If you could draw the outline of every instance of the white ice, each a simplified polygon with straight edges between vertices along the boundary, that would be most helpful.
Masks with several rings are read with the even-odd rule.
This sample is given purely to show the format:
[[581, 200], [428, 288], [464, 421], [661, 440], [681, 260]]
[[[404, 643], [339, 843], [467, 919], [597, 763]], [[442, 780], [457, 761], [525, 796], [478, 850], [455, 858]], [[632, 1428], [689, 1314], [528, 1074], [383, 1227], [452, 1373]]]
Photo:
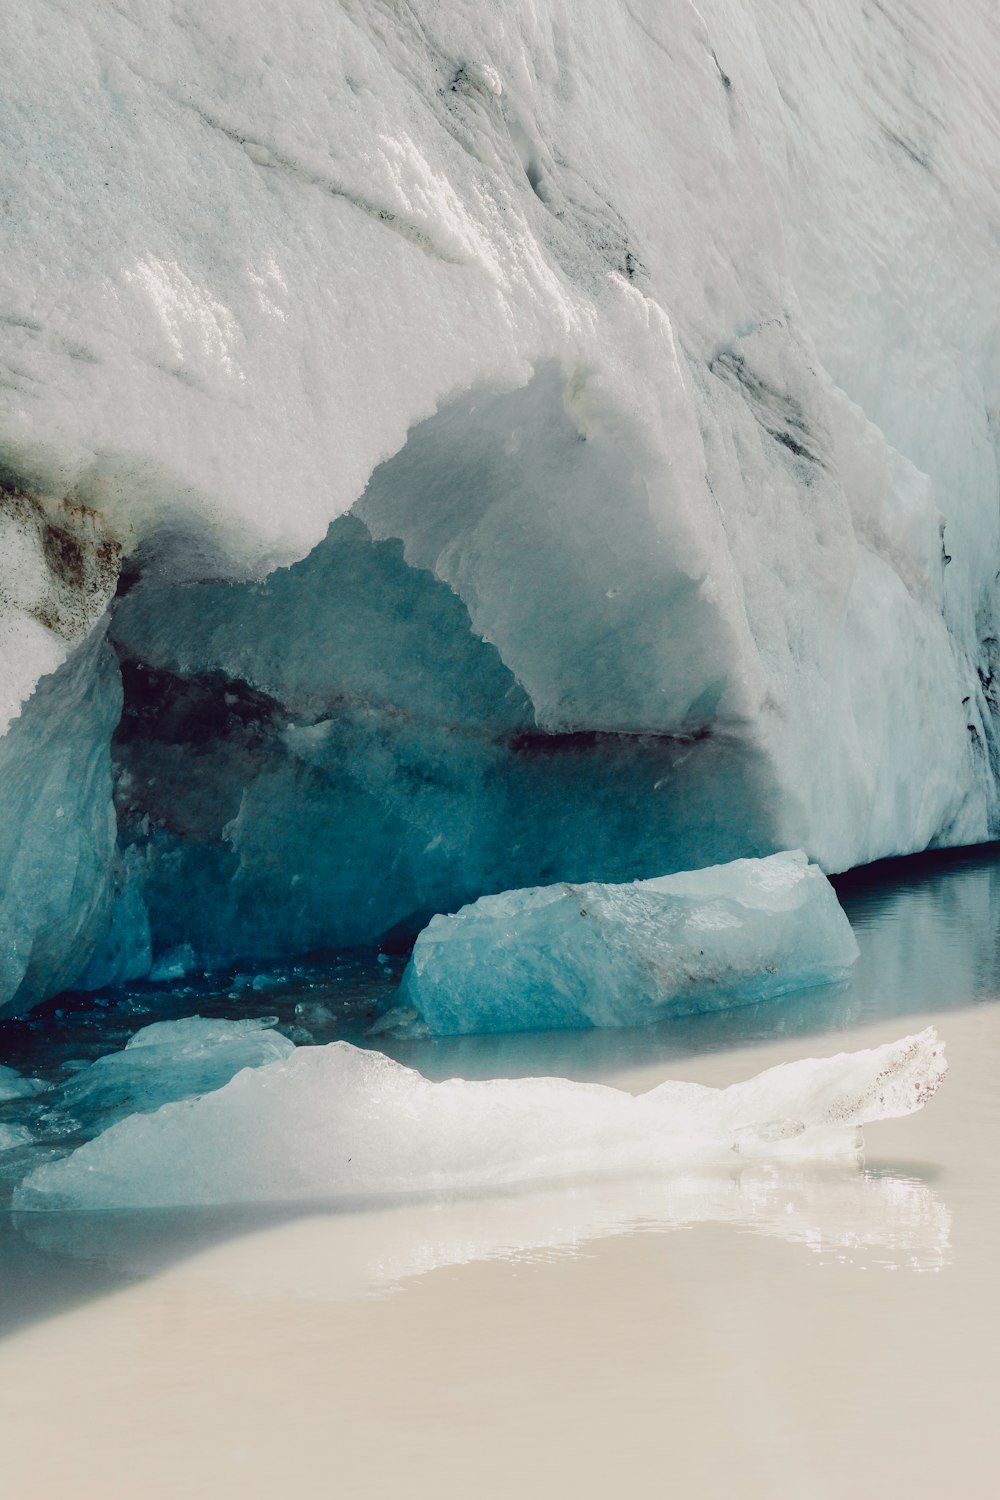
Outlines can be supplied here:
[[37, 1167], [16, 1190], [14, 1206], [23, 1209], [89, 1209], [382, 1198], [395, 1195], [457, 1193], [604, 1174], [680, 1173], [701, 1167], [758, 1159], [800, 1160], [858, 1155], [865, 1123], [915, 1112], [934, 1094], [946, 1071], [942, 1048], [932, 1027], [920, 1034], [870, 1050], [783, 1065], [723, 1090], [669, 1081], [637, 1097], [610, 1086], [550, 1078], [431, 1082], [383, 1055], [340, 1043], [298, 1049], [286, 1060], [242, 1072], [219, 1091], [122, 1120], [65, 1159]]
[[414, 1008], [432, 1034], [450, 1034], [582, 1026], [642, 1025], [660, 1018], [745, 1004], [845, 978], [860, 950], [829, 880], [799, 851], [620, 885], [562, 884], [483, 897], [452, 916], [435, 916], [419, 936], [403, 979], [400, 1001]]
[[[998, 823], [998, 484], [1000, 187], [995, 176], [997, 33], [991, 6], [915, 0], [905, 28], [884, 8], [810, 0], [611, 0], [582, 14], [569, 0], [420, 0], [394, 8], [246, 0], [235, 30], [229, 0], [7, 1], [3, 8], [0, 312], [0, 724], [23, 729], [0, 743], [0, 1003], [22, 1006], [82, 977], [125, 973], [143, 960], [143, 912], [116, 853], [106, 753], [118, 693], [87, 632], [99, 631], [121, 559], [163, 585], [258, 578], [309, 553], [348, 510], [455, 597], [523, 694], [534, 730], [672, 743], [696, 765], [724, 749], [764, 769], [751, 788], [711, 784], [734, 829], [765, 828], [752, 850], [801, 847], [831, 871], [885, 855], [988, 838]], [[266, 788], [234, 769], [219, 837], [251, 888], [271, 866]], [[265, 692], [275, 682], [330, 709], [326, 669], [308, 683], [223, 625], [216, 651]], [[351, 765], [379, 823], [386, 783], [434, 784], [370, 736]], [[210, 651], [181, 631], [160, 644], [181, 672], [201, 670]], [[684, 797], [644, 776], [640, 816]], [[352, 706], [366, 713], [372, 684], [343, 667]], [[433, 676], [442, 643], [432, 635], [410, 677]], [[425, 911], [434, 881], [419, 868], [409, 911]], [[297, 723], [292, 758], [323, 757]], [[45, 795], [25, 799], [19, 773], [28, 762]], [[448, 890], [490, 888], [461, 868]], [[464, 763], [465, 785], [488, 789], [490, 778]], [[30, 699], [41, 678], [60, 702]], [[280, 850], [278, 884], [296, 875]]]

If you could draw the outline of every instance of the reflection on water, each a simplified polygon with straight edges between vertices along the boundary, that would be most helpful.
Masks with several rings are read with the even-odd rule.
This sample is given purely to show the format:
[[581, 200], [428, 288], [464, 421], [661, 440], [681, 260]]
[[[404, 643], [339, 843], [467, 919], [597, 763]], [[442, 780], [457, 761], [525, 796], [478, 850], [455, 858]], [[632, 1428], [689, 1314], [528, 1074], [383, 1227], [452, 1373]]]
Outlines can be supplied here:
[[[812, 1254], [858, 1266], [936, 1270], [949, 1261], [950, 1213], [931, 1188], [914, 1176], [856, 1168], [811, 1165], [807, 1168], [773, 1167], [707, 1172], [658, 1179], [608, 1180], [499, 1196], [402, 1204], [377, 1210], [300, 1215], [311, 1223], [311, 1242], [320, 1249], [306, 1264], [295, 1260], [294, 1285], [283, 1286], [280, 1256], [264, 1288], [260, 1287], [260, 1255], [252, 1260], [253, 1291], [337, 1300], [377, 1293], [440, 1268], [490, 1260], [580, 1255], [597, 1241], [623, 1233], [668, 1232], [703, 1224], [728, 1224], [734, 1229], [800, 1245]], [[15, 1214], [11, 1227], [36, 1256], [77, 1263], [81, 1290], [90, 1275], [93, 1289], [141, 1279], [226, 1238], [266, 1232], [296, 1217], [294, 1213], [183, 1212]], [[232, 1294], [239, 1261], [226, 1259], [223, 1273]], [[21, 1321], [14, 1304], [0, 1314], [9, 1329]]]
[[678, 1018], [642, 1028], [418, 1039], [367, 1035], [379, 1009], [392, 1006], [404, 963], [398, 956], [349, 955], [323, 965], [298, 964], [263, 975], [231, 974], [221, 986], [206, 980], [136, 987], [106, 995], [61, 997], [22, 1017], [0, 1019], [0, 1062], [50, 1081], [65, 1067], [118, 1050], [138, 1028], [158, 1020], [198, 1014], [210, 1017], [277, 1015], [280, 1029], [296, 1043], [325, 1043], [338, 1038], [378, 1048], [431, 1076], [495, 1077], [546, 1074], [576, 1078], [774, 1039], [834, 1031], [885, 1018], [942, 1011], [1000, 997], [1000, 845], [977, 851], [891, 861], [837, 880], [838, 892], [862, 949], [849, 981], [786, 995], [754, 1006]]
[[431, 1077], [522, 1076], [532, 1072], [579, 1077], [790, 1037], [841, 1031], [871, 1022], [916, 1014], [938, 1014], [1000, 997], [1000, 848], [990, 845], [987, 850], [892, 861], [837, 880], [838, 892], [862, 950], [848, 982], [798, 992], [753, 1006], [667, 1020], [649, 1028], [484, 1037], [462, 1037], [380, 1043], [395, 1056]]
[[[949, 1209], [925, 1181], [907, 1172], [809, 1169], [761, 1169], [652, 1182], [607, 1182], [530, 1194], [308, 1218], [329, 1230], [329, 1250], [315, 1272], [325, 1295], [349, 1296], [386, 1287], [435, 1267], [503, 1256], [573, 1254], [599, 1239], [631, 1230], [664, 1231], [710, 1222], [801, 1244], [821, 1258], [926, 1269], [945, 1265], [949, 1256]], [[669, 1072], [671, 1059], [933, 1011], [937, 1014], [1000, 996], [1000, 855], [991, 852], [932, 864], [913, 862], [842, 883], [841, 895], [862, 952], [850, 982], [727, 1013], [685, 1018], [643, 1030], [378, 1043], [431, 1077], [553, 1074], [583, 1078], [642, 1063]], [[274, 1227], [290, 1214], [179, 1213], [0, 1216], [0, 1333], [154, 1272], [222, 1240]], [[41, 1074], [45, 1042], [56, 1036], [53, 1067], [120, 1046], [122, 1036], [180, 1004], [180, 1013], [235, 1011], [232, 997], [188, 991], [186, 996], [139, 996], [111, 1005], [116, 1021], [103, 1041], [99, 1003], [0, 1026], [0, 1059]], [[306, 993], [291, 973], [286, 984], [238, 993], [241, 1013], [277, 1012], [298, 1040], [326, 1041], [349, 1033], [359, 1012], [392, 983], [385, 964], [368, 978], [350, 969], [339, 991], [310, 974]]]

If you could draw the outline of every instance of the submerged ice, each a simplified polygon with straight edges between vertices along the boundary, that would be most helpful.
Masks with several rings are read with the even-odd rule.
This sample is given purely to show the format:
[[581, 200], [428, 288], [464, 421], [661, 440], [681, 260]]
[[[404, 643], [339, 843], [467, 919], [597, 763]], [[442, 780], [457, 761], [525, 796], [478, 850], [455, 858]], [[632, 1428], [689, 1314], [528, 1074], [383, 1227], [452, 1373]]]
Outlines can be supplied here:
[[549, 1078], [431, 1081], [381, 1054], [342, 1043], [296, 1049], [285, 1059], [242, 1071], [219, 1090], [120, 1120], [65, 1158], [36, 1167], [16, 1190], [14, 1202], [19, 1209], [96, 1209], [380, 1198], [414, 1194], [447, 1194], [606, 1174], [682, 1173], [693, 1168], [753, 1160], [822, 1159], [858, 1153], [865, 1123], [912, 1114], [934, 1094], [946, 1071], [943, 1050], [932, 1028], [876, 1049], [779, 1066], [724, 1090], [668, 1081], [638, 1097], [609, 1086]]
[[824, 873], [797, 851], [622, 885], [562, 884], [484, 897], [452, 916], [436, 916], [420, 935], [403, 978], [401, 996], [434, 1034], [642, 1024], [664, 1017], [747, 1004], [844, 978], [860, 952], [848, 921]]

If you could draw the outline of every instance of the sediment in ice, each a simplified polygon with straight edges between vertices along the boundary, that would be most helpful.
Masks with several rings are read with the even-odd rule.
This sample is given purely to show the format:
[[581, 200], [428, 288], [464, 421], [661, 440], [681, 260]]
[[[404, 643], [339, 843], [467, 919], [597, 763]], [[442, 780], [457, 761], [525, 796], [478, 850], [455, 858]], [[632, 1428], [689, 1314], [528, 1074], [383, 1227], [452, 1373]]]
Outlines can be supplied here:
[[583, 1026], [642, 1025], [660, 1018], [748, 1004], [846, 977], [860, 950], [829, 880], [799, 852], [788, 852], [624, 885], [560, 884], [484, 897], [451, 916], [437, 915], [419, 936], [403, 978], [400, 1002], [413, 1008], [432, 1033], [449, 1034]]

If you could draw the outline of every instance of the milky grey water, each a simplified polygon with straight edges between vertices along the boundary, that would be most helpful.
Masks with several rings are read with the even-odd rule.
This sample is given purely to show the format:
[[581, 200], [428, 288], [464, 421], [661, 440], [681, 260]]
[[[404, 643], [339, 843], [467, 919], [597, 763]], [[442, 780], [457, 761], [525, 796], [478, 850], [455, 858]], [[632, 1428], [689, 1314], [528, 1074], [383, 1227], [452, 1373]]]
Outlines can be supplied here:
[[[692, 1500], [839, 1500], [842, 1495], [993, 1500], [1000, 1290], [994, 1267], [1000, 1228], [1000, 953], [1000, 859], [994, 849], [971, 857], [901, 864], [844, 883], [841, 893], [862, 949], [851, 983], [728, 1014], [689, 1018], [642, 1031], [390, 1043], [397, 1055], [435, 1075], [558, 1072], [642, 1090], [670, 1075], [719, 1087], [777, 1062], [875, 1044], [934, 1021], [948, 1044], [951, 1074], [921, 1114], [868, 1127], [866, 1162], [786, 1170], [738, 1162], [722, 1176], [584, 1183], [521, 1193], [351, 1211], [0, 1215], [0, 1379], [5, 1481], [20, 1500], [133, 1500], [211, 1493], [215, 1500], [309, 1500], [330, 1494], [434, 1499], [681, 1494]], [[44, 1015], [2, 1027], [18, 1067], [57, 1070], [67, 1056], [98, 1056], [153, 1019], [192, 1012], [274, 1014], [297, 1039], [360, 1038], [392, 991], [394, 965], [346, 957], [336, 968], [233, 978], [224, 990], [196, 985], [51, 1006]]]
[[[66, 998], [27, 1018], [0, 1023], [0, 1060], [40, 1076], [52, 1076], [70, 1058], [91, 1058], [120, 1047], [133, 1031], [155, 1019], [191, 1014], [275, 1016], [294, 1041], [323, 1043], [337, 1037], [380, 1047], [432, 1077], [554, 1074], [577, 1078], [605, 1078], [641, 1067], [653, 1078], [670, 1076], [686, 1060], [803, 1038], [802, 1052], [834, 1051], [838, 1046], [805, 1045], [805, 1038], [885, 1021], [885, 1038], [907, 1030], [906, 1017], [992, 1003], [1000, 994], [1000, 851], [993, 848], [973, 854], [899, 862], [843, 880], [839, 891], [862, 950], [850, 982], [728, 1012], [673, 1020], [644, 1030], [573, 1032], [410, 1041], [365, 1037], [379, 1008], [389, 1003], [402, 966], [397, 958], [350, 956], [322, 965], [289, 967], [264, 975], [228, 975], [225, 982], [143, 986], [110, 996]], [[278, 1212], [202, 1211], [178, 1215], [122, 1215], [85, 1226], [70, 1217], [41, 1226], [29, 1216], [0, 1215], [0, 1334], [150, 1274], [201, 1247], [282, 1219]], [[14, 1118], [17, 1104], [0, 1107]]]

